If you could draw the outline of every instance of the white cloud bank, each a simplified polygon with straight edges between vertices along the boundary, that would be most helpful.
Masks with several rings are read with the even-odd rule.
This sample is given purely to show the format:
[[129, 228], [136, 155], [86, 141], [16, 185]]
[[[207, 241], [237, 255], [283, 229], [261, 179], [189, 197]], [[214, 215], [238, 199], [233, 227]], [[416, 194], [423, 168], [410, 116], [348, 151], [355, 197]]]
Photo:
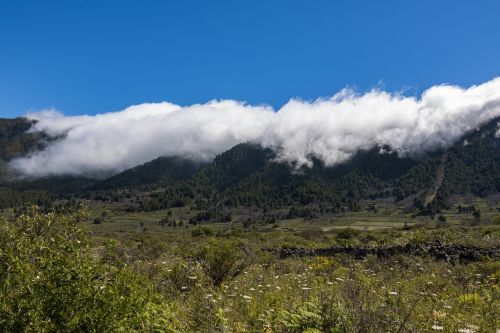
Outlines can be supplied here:
[[466, 132], [500, 115], [500, 77], [483, 84], [464, 89], [456, 86], [442, 85], [432, 87], [424, 92], [420, 98], [408, 97], [376, 90], [360, 95], [348, 90], [343, 90], [331, 98], [308, 102], [293, 99], [277, 111], [267, 106], [254, 106], [231, 100], [215, 101], [183, 107], [169, 103], [144, 104], [133, 106], [121, 111], [90, 116], [66, 116], [55, 111], [45, 111], [28, 114], [29, 118], [38, 120], [32, 130], [41, 130], [53, 135], [64, 135], [64, 138], [52, 144], [42, 151], [11, 161], [10, 165], [24, 175], [34, 177], [63, 174], [76, 175], [91, 175], [116, 173], [160, 156], [178, 155], [197, 160], [207, 160], [241, 142], [251, 141], [279, 149], [281, 159], [309, 165], [312, 154], [331, 165], [345, 161], [358, 151], [380, 145], [388, 145], [402, 155], [419, 154], [454, 143]]

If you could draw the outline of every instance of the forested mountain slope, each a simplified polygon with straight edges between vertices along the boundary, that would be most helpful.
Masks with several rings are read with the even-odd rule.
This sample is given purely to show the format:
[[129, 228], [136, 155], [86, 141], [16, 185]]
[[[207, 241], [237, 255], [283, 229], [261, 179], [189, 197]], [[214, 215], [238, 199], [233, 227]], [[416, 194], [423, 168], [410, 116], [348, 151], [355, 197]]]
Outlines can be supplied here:
[[[154, 210], [189, 204], [202, 208], [223, 206], [232, 207], [244, 206], [251, 207], [277, 208], [295, 205], [323, 204], [333, 211], [359, 209], [359, 200], [366, 199], [391, 198], [397, 202], [409, 198], [422, 211], [434, 212], [446, 206], [450, 194], [485, 196], [500, 192], [500, 138], [496, 135], [499, 119], [495, 119], [482, 127], [467, 134], [458, 142], [447, 149], [417, 158], [401, 157], [387, 147], [379, 147], [366, 151], [360, 151], [350, 160], [343, 164], [328, 166], [312, 156], [313, 167], [299, 167], [277, 159], [277, 155], [273, 150], [251, 143], [242, 143], [217, 156], [211, 163], [199, 163], [179, 157], [161, 157], [103, 180], [95, 180], [79, 177], [55, 177], [33, 180], [12, 181], [0, 186], [0, 203], [2, 207], [18, 205], [26, 201], [49, 201], [55, 197], [112, 198], [119, 201], [118, 193], [150, 192], [131, 203], [131, 210]], [[25, 119], [0, 120], [0, 159], [5, 161], [42, 147], [48, 139], [44, 133], [26, 133], [32, 124]]]

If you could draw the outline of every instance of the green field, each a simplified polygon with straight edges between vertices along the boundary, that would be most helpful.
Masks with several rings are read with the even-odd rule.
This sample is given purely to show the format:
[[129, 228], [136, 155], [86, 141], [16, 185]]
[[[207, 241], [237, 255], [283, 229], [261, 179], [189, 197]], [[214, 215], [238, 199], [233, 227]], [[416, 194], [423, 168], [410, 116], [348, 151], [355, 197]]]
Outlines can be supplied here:
[[[4, 210], [0, 243], [0, 263], [5, 266], [0, 304], [0, 326], [6, 331], [124, 331], [147, 332], [464, 332], [496, 332], [500, 327], [500, 217], [497, 206], [478, 199], [473, 204], [481, 210], [480, 219], [468, 214], [458, 214], [456, 206], [433, 218], [414, 215], [392, 204], [378, 204], [376, 212], [364, 210], [307, 219], [276, 219], [271, 224], [255, 216], [255, 223], [245, 225], [248, 209], [233, 210], [232, 220], [224, 223], [188, 223], [198, 212], [187, 207], [149, 212], [126, 212], [120, 205], [86, 201], [87, 210], [76, 213], [48, 214], [30, 210], [15, 218], [13, 210]], [[299, 254], [285, 258], [277, 254], [283, 249], [318, 249], [330, 247], [383, 249], [409, 245], [415, 246], [446, 246], [453, 249], [444, 260], [430, 252], [401, 253], [380, 257], [371, 254], [359, 257], [348, 254], [321, 256]], [[475, 248], [488, 250], [492, 255], [469, 255]], [[167, 216], [176, 226], [158, 223]], [[286, 209], [265, 212], [279, 216]], [[254, 216], [261, 211], [253, 209]]]

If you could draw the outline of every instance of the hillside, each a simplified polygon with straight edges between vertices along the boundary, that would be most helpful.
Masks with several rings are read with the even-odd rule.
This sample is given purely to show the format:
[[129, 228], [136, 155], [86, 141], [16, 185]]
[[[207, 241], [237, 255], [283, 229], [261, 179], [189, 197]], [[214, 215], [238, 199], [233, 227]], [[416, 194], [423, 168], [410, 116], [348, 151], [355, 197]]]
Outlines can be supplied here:
[[6, 163], [10, 159], [27, 154], [28, 153], [35, 150], [42, 149], [47, 141], [48, 136], [40, 132], [28, 132], [34, 122], [24, 118], [16, 118], [12, 119], [0, 118], [0, 183], [4, 182], [12, 177], [11, 173], [8, 169]]
[[[217, 206], [219, 202], [227, 206], [251, 206], [277, 208], [293, 205], [326, 204], [331, 210], [357, 210], [361, 199], [394, 198], [397, 202], [416, 195], [415, 204], [424, 212], [428, 206], [431, 213], [436, 212], [445, 207], [448, 197], [452, 194], [483, 196], [499, 192], [500, 170], [500, 160], [499, 139], [495, 134], [498, 120], [494, 120], [479, 129], [467, 134], [464, 138], [446, 151], [439, 151], [418, 160], [398, 157], [396, 153], [385, 152], [380, 154], [380, 148], [359, 152], [356, 156], [346, 163], [334, 166], [325, 166], [320, 160], [315, 160], [312, 168], [304, 168], [297, 169], [286, 163], [275, 161], [275, 154], [270, 150], [248, 143], [238, 145], [220, 155], [211, 163], [203, 167], [189, 179], [178, 183], [177, 187], [188, 187], [206, 202], [205, 206]], [[168, 207], [172, 191], [176, 192], [176, 186], [165, 189], [164, 196], [156, 194], [151, 198], [141, 203], [142, 210], [148, 207]], [[181, 198], [189, 203], [190, 198]]]
[[[114, 201], [137, 196], [127, 204], [131, 210], [154, 210], [186, 205], [193, 205], [199, 209], [214, 209], [218, 207], [240, 207], [281, 208], [296, 205], [302, 206], [315, 205], [332, 212], [360, 209], [360, 200], [390, 199], [397, 202], [404, 201], [419, 208], [421, 212], [433, 214], [446, 206], [451, 194], [484, 196], [500, 192], [500, 138], [496, 136], [498, 118], [466, 135], [463, 139], [445, 151], [437, 151], [428, 156], [417, 159], [399, 156], [386, 146], [358, 152], [350, 161], [339, 165], [327, 166], [321, 161], [313, 158], [313, 166], [298, 168], [288, 163], [277, 161], [275, 152], [252, 143], [242, 143], [217, 156], [212, 162], [203, 164], [178, 157], [161, 157], [103, 180], [95, 180], [79, 177], [54, 177], [5, 183], [0, 189], [0, 203], [2, 207], [16, 206], [28, 201], [46, 202], [54, 198], [80, 197]], [[42, 147], [47, 138], [43, 133], [25, 133], [31, 123], [24, 119], [3, 120], [0, 150], [0, 158], [4, 161]]]
[[177, 157], [159, 157], [159, 158], [127, 170], [102, 181], [97, 184], [93, 189], [98, 190], [109, 190], [123, 188], [128, 189], [132, 188], [139, 189], [144, 189], [167, 185], [170, 183], [188, 179], [200, 168], [202, 164], [197, 162]]

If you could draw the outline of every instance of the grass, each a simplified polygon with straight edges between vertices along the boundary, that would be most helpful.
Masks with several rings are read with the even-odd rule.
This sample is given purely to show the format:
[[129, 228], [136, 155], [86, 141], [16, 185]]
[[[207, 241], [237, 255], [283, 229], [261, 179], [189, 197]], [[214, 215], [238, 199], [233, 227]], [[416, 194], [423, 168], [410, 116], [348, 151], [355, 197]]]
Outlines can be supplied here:
[[[286, 247], [315, 248], [334, 246], [363, 246], [382, 247], [399, 244], [421, 244], [437, 241], [447, 244], [459, 244], [493, 248], [500, 247], [500, 226], [489, 222], [498, 214], [498, 206], [478, 202], [482, 215], [480, 224], [453, 209], [443, 212], [447, 223], [422, 217], [414, 218], [402, 209], [388, 204], [378, 207], [377, 212], [354, 212], [308, 220], [299, 219], [279, 220], [272, 224], [254, 224], [246, 229], [236, 214], [232, 222], [190, 225], [186, 222], [196, 213], [185, 207], [170, 210], [172, 219], [185, 222], [183, 227], [162, 226], [157, 222], [167, 215], [168, 211], [129, 213], [107, 204], [91, 203], [89, 217], [76, 225], [90, 231], [87, 248], [81, 248], [70, 232], [64, 234], [72, 242], [71, 255], [79, 260], [85, 259], [83, 266], [73, 265], [67, 254], [51, 251], [58, 265], [30, 266], [46, 262], [44, 252], [29, 248], [34, 243], [27, 239], [28, 233], [13, 233], [10, 227], [2, 231], [13, 236], [0, 239], [0, 253], [7, 253], [21, 244], [26, 258], [37, 252], [41, 259], [16, 261], [26, 274], [21, 283], [8, 285], [2, 292], [13, 286], [26, 284], [27, 291], [15, 297], [3, 297], [10, 301], [1, 307], [7, 313], [21, 304], [25, 309], [23, 323], [18, 323], [16, 315], [10, 317], [12, 327], [37, 324], [37, 330], [43, 330], [54, 310], [52, 306], [44, 310], [47, 301], [41, 293], [36, 298], [28, 291], [40, 283], [37, 277], [56, 279], [70, 279], [81, 266], [89, 280], [80, 280], [89, 308], [98, 315], [116, 319], [107, 321], [107, 331], [182, 332], [470, 332], [496, 332], [500, 327], [500, 263], [497, 258], [483, 258], [479, 261], [466, 263], [402, 254], [381, 258], [370, 255], [360, 259], [347, 255], [294, 257], [283, 259], [266, 250]], [[109, 279], [110, 304], [114, 302], [127, 309], [127, 316], [109, 310], [114, 317], [102, 312], [92, 300], [94, 277], [86, 267], [93, 267], [99, 277], [105, 272], [115, 272], [117, 283]], [[54, 286], [45, 290], [51, 298], [66, 297], [68, 283], [43, 280], [45, 286]], [[83, 308], [63, 310], [83, 315], [84, 325], [93, 325]], [[51, 242], [53, 236], [40, 234], [41, 249]], [[79, 292], [67, 294], [73, 298], [70, 304], [78, 304]], [[32, 220], [42, 224], [43, 215]], [[80, 325], [76, 318], [67, 325]], [[31, 318], [29, 314], [36, 310], [37, 318]], [[95, 218], [102, 218], [102, 223], [94, 224]], [[60, 246], [61, 251], [68, 251], [68, 247]], [[14, 282], [18, 276], [9, 276]], [[50, 274], [49, 269], [58, 269]]]

